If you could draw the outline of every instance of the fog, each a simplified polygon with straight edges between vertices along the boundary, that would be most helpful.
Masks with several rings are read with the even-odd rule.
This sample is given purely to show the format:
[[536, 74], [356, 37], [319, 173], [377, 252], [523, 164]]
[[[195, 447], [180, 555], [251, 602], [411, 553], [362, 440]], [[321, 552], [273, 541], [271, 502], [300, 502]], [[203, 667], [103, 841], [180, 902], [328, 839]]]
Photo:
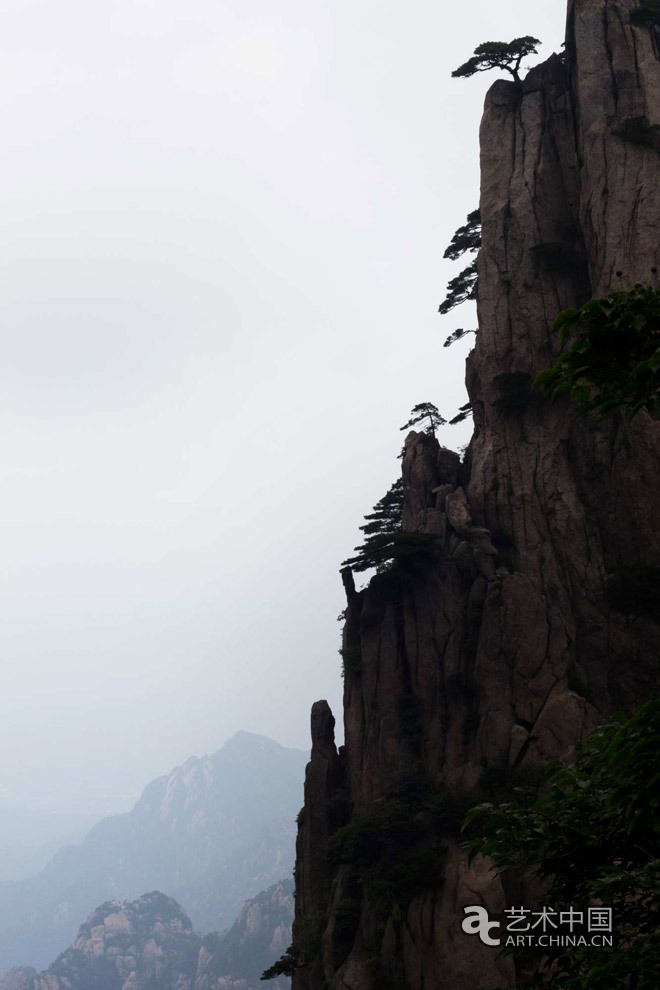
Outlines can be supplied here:
[[[3, 576], [0, 804], [100, 814], [126, 809], [148, 781], [193, 754], [212, 752], [239, 729], [261, 732], [288, 746], [308, 747], [310, 705], [326, 697], [342, 723], [338, 613], [344, 606], [338, 568], [360, 537], [358, 526], [397, 475], [402, 426], [415, 402], [433, 400], [448, 419], [464, 401], [464, 362], [472, 336], [444, 350], [446, 334], [475, 320], [469, 306], [444, 318], [436, 313], [447, 282], [462, 266], [441, 259], [453, 231], [478, 204], [478, 126], [485, 92], [495, 74], [453, 80], [449, 73], [483, 41], [531, 34], [544, 40], [539, 58], [560, 49], [565, 5], [562, 0], [404, 4], [369, 0], [246, 2], [5, 0], [0, 54], [2, 325], [0, 376]], [[468, 442], [470, 426], [442, 427], [439, 441], [455, 449]]]

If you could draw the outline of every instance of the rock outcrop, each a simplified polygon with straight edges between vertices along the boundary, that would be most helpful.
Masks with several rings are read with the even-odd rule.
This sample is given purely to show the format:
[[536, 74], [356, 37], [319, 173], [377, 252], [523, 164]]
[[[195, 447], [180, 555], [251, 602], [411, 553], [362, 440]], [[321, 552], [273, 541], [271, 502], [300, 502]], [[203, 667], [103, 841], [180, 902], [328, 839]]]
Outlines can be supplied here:
[[655, 690], [660, 652], [660, 607], [636, 614], [615, 594], [616, 582], [660, 569], [660, 424], [642, 413], [630, 424], [617, 415], [600, 425], [576, 415], [568, 400], [553, 404], [529, 388], [536, 374], [553, 363], [559, 351], [550, 327], [558, 312], [619, 287], [647, 281], [660, 261], [660, 29], [630, 22], [635, 0], [570, 0], [565, 53], [533, 69], [522, 83], [497, 81], [488, 93], [481, 129], [481, 191], [482, 245], [478, 261], [479, 336], [467, 363], [467, 385], [474, 413], [474, 434], [463, 463], [425, 433], [407, 437], [403, 467], [405, 498], [403, 528], [437, 536], [437, 556], [412, 570], [378, 574], [359, 594], [345, 572], [348, 603], [343, 648], [360, 661], [346, 665], [344, 699], [345, 746], [338, 754], [332, 739], [333, 718], [324, 702], [312, 710], [312, 752], [298, 842], [295, 940], [299, 954], [293, 990], [469, 990], [516, 985], [515, 961], [461, 933], [462, 907], [477, 902], [500, 914], [509, 894], [484, 862], [469, 869], [455, 832], [462, 797], [486, 778], [500, 781], [570, 754], [590, 730], [613, 710], [631, 710]]
[[[80, 929], [73, 946], [68, 949], [42, 974], [25, 977], [20, 990], [147, 990], [193, 990], [197, 957], [201, 941], [194, 933], [190, 920], [175, 901], [158, 892], [152, 892], [133, 902], [107, 902], [94, 911]], [[1, 986], [5, 990], [6, 976]]]
[[[294, 881], [290, 879], [274, 885], [245, 904], [233, 926], [225, 933], [205, 937], [199, 955], [194, 990], [256, 990], [265, 986], [260, 981], [261, 974], [290, 944], [294, 905]], [[281, 977], [269, 984], [275, 990], [284, 990], [290, 986], [289, 978]]]
[[[193, 930], [191, 921], [177, 902], [158, 891], [146, 894], [134, 901], [109, 901], [97, 908], [80, 928], [75, 943], [40, 975], [33, 968], [13, 968], [0, 980], [0, 990], [259, 990], [261, 974], [274, 956], [282, 952], [290, 942], [293, 913], [293, 882], [286, 879], [245, 903], [236, 921], [227, 932], [210, 934], [203, 938]], [[272, 990], [286, 990], [290, 981], [283, 977], [274, 982]]]

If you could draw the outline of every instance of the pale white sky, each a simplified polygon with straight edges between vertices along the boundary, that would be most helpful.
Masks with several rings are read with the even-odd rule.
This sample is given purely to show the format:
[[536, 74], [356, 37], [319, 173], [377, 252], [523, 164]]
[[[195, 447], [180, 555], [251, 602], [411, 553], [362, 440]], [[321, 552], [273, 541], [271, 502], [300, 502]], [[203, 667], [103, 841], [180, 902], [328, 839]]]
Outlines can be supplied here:
[[[214, 751], [239, 728], [264, 733], [287, 745], [308, 746], [309, 706], [326, 696], [341, 719], [338, 611], [344, 606], [337, 566], [357, 542], [361, 520], [396, 477], [402, 424], [417, 401], [433, 400], [448, 418], [464, 402], [463, 363], [472, 338], [443, 350], [446, 333], [473, 320], [471, 312], [437, 315], [445, 284], [462, 266], [441, 260], [446, 243], [478, 201], [478, 125], [485, 91], [495, 74], [454, 81], [449, 74], [480, 42], [530, 34], [543, 38], [542, 57], [559, 48], [563, 36], [564, 0], [404, 4], [377, 0], [230, 0], [58, 0], [4, 0], [0, 55], [0, 329], [0, 484], [2, 492], [2, 654], [0, 803], [97, 812], [123, 810], [147, 781], [194, 754]], [[440, 440], [452, 448], [467, 442], [468, 427], [442, 429]]]

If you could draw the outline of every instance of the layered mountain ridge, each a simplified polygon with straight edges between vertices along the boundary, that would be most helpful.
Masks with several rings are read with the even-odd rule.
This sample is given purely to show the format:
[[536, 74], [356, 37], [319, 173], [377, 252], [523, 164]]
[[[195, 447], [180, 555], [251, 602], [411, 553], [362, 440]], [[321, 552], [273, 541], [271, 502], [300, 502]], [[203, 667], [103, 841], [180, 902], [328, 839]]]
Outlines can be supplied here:
[[301, 804], [301, 782], [306, 753], [285, 748], [264, 737], [240, 732], [212, 756], [193, 758], [147, 786], [131, 812], [101, 820], [80, 845], [63, 848], [39, 875], [24, 881], [0, 884], [0, 971], [27, 964], [39, 969], [49, 964], [73, 938], [81, 921], [101, 902], [137, 898], [148, 890], [161, 890], [181, 904], [197, 930], [206, 932], [224, 929], [233, 923], [245, 900], [290, 874], [294, 857], [295, 815]]
[[642, 413], [630, 424], [617, 414], [600, 425], [577, 414], [567, 399], [554, 404], [530, 389], [534, 376], [556, 360], [559, 344], [550, 327], [558, 312], [616, 288], [648, 282], [660, 259], [660, 160], [655, 135], [660, 124], [660, 30], [631, 18], [636, 0], [570, 0], [565, 51], [531, 70], [523, 83], [497, 81], [487, 95], [480, 135], [482, 245], [478, 260], [478, 335], [467, 363], [467, 385], [474, 414], [474, 434], [463, 462], [426, 433], [407, 436], [402, 468], [404, 488], [403, 530], [435, 535], [440, 549], [434, 560], [378, 574], [358, 593], [349, 570], [343, 576], [348, 597], [343, 651], [354, 659], [344, 673], [344, 748], [335, 749], [333, 715], [324, 701], [312, 708], [312, 757], [306, 773], [305, 808], [298, 834], [294, 990], [466, 990], [517, 985], [516, 962], [461, 931], [464, 906], [480, 903], [496, 916], [521, 893], [507, 887], [482, 861], [470, 868], [457, 831], [463, 801], [485, 778], [508, 780], [570, 754], [596, 724], [615, 710], [631, 711], [657, 689], [660, 623], [648, 614], [633, 614], [610, 594], [612, 574], [636, 576], [660, 565], [660, 424]]

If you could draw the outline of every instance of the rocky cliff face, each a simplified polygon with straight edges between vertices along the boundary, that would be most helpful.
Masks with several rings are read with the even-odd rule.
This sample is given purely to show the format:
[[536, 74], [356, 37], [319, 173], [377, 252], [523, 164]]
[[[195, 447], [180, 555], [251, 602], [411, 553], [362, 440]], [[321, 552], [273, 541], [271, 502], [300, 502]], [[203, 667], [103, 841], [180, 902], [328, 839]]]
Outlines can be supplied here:
[[[177, 902], [159, 892], [147, 894], [132, 902], [118, 901], [107, 902], [95, 910], [80, 928], [75, 943], [41, 974], [30, 968], [13, 968], [0, 983], [0, 990], [258, 990], [260, 975], [274, 957], [285, 949], [290, 940], [293, 911], [293, 883], [289, 880], [276, 884], [246, 903], [234, 925], [226, 933], [214, 933], [203, 938], [193, 931], [192, 923]], [[285, 990], [290, 981], [283, 977], [273, 984], [274, 990]]]
[[464, 463], [427, 435], [410, 434], [403, 463], [405, 529], [438, 535], [443, 551], [418, 569], [380, 574], [359, 594], [345, 573], [348, 604], [343, 646], [355, 660], [345, 672], [345, 749], [335, 751], [332, 715], [324, 702], [312, 710], [312, 758], [307, 771], [305, 810], [298, 838], [295, 938], [303, 964], [294, 975], [293, 990], [473, 990], [516, 983], [515, 963], [460, 932], [464, 905], [482, 903], [497, 915], [511, 895], [482, 863], [469, 870], [455, 833], [463, 796], [478, 786], [498, 787], [551, 759], [565, 757], [595, 724], [614, 709], [631, 709], [653, 692], [660, 653], [660, 625], [652, 615], [621, 612], [612, 584], [660, 565], [660, 425], [642, 414], [630, 424], [615, 416], [600, 426], [577, 416], [568, 402], [553, 404], [528, 390], [535, 374], [554, 363], [558, 345], [549, 328], [558, 312], [618, 287], [649, 280], [660, 259], [660, 30], [630, 23], [635, 0], [570, 0], [565, 52], [532, 70], [522, 84], [497, 81], [487, 96], [481, 131], [482, 246], [478, 263], [479, 334], [466, 366], [476, 429]]

